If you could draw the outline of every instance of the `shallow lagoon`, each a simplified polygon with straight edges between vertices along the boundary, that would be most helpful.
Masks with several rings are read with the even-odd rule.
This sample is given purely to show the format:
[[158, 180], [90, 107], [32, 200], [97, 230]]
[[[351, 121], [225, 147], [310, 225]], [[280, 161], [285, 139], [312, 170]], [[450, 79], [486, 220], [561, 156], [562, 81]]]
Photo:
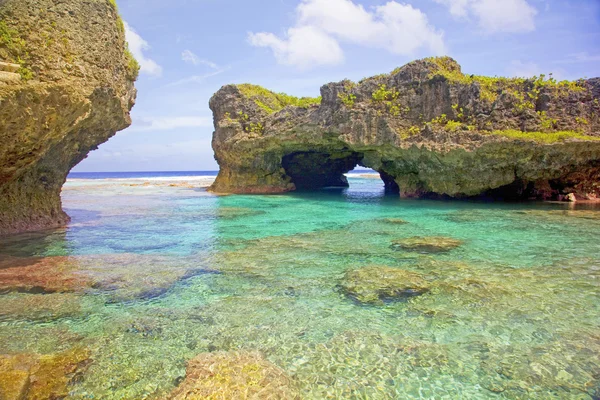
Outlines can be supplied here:
[[[0, 243], [0, 285], [5, 284], [0, 296], [0, 354], [38, 353], [49, 354], [85, 347], [92, 361], [68, 389], [75, 399], [125, 399], [160, 398], [170, 394], [186, 375], [186, 362], [204, 352], [257, 351], [286, 374], [302, 399], [340, 398], [377, 399], [415, 398], [456, 399], [596, 399], [600, 394], [600, 209], [554, 204], [500, 204], [461, 202], [408, 201], [384, 196], [381, 181], [354, 176], [349, 190], [274, 196], [213, 196], [180, 180], [170, 183], [113, 180], [68, 182], [63, 192], [64, 207], [73, 220], [67, 229], [10, 238]], [[375, 265], [402, 269], [420, 274], [431, 288], [424, 295], [365, 305], [346, 295], [340, 285], [347, 271]], [[462, 246], [444, 253], [425, 253], [401, 250], [392, 245], [396, 239], [440, 236], [461, 240]], [[10, 276], [9, 271], [26, 271], [26, 278]]]

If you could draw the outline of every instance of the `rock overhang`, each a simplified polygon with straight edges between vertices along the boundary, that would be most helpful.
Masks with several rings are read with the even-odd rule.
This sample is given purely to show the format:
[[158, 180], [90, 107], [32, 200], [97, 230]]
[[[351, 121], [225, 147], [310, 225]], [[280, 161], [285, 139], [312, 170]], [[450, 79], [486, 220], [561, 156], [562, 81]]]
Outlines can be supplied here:
[[463, 74], [458, 63], [447, 57], [414, 61], [388, 74], [368, 78], [358, 83], [347, 81], [323, 85], [320, 98], [297, 99], [251, 85], [227, 85], [214, 95], [210, 103], [215, 119], [213, 146], [221, 171], [211, 190], [218, 192], [239, 193], [269, 193], [323, 186], [340, 179], [352, 163], [375, 169], [390, 188], [397, 189], [405, 197], [461, 197], [507, 195], [507, 188], [514, 187], [518, 198], [553, 198], [567, 191], [575, 191], [581, 196], [593, 195], [598, 189], [598, 161], [600, 157], [600, 126], [597, 79], [564, 83], [538, 77], [527, 79], [490, 78]]

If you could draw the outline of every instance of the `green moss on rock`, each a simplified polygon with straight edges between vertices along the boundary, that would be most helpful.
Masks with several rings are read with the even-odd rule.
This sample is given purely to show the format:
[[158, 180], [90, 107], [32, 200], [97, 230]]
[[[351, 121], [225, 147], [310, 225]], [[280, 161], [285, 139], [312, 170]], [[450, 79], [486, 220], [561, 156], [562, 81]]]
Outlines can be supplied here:
[[247, 84], [241, 84], [236, 86], [244, 96], [249, 98], [262, 109], [269, 114], [272, 114], [279, 111], [288, 106], [294, 106], [302, 108], [306, 108], [321, 104], [321, 97], [314, 98], [308, 97], [303, 97], [299, 98], [282, 93], [276, 93], [257, 85]]
[[576, 131], [539, 132], [525, 132], [517, 130], [495, 130], [490, 132], [483, 131], [484, 134], [489, 134], [501, 136], [513, 139], [526, 140], [549, 144], [563, 142], [569, 140], [600, 141], [600, 137], [589, 136]]
[[[559, 199], [573, 189], [584, 198], [590, 194], [600, 197], [600, 190], [593, 185], [600, 170], [600, 106], [598, 102], [600, 79], [562, 83], [541, 76], [528, 79], [487, 77], [464, 74], [457, 62], [448, 57], [413, 61], [390, 74], [384, 74], [353, 84], [347, 81], [326, 84], [321, 89], [321, 106], [300, 110], [293, 105], [307, 103], [251, 85], [225, 86], [211, 99], [210, 106], [215, 115], [215, 132], [212, 144], [221, 171], [211, 190], [222, 193], [279, 193], [297, 189], [318, 189], [335, 182], [344, 183], [344, 174], [358, 164], [379, 171], [388, 192], [399, 192], [402, 197], [448, 197], [461, 198], [488, 196], [502, 198], [523, 199]], [[552, 186], [551, 192], [537, 189]], [[244, 117], [233, 120], [240, 112]]]

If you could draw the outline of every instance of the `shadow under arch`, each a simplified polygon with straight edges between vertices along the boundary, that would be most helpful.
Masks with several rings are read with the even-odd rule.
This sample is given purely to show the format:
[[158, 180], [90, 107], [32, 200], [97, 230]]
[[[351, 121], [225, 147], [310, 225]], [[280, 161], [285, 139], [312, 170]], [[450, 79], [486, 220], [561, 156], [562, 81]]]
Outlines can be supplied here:
[[326, 187], [332, 187], [349, 188], [349, 183], [345, 174], [351, 171], [357, 166], [376, 170], [380, 175], [385, 187], [386, 194], [400, 194], [400, 189], [392, 177], [381, 168], [373, 168], [365, 158], [363, 153], [357, 152], [347, 149], [342, 150], [330, 151], [311, 150], [309, 151], [299, 151], [288, 154], [282, 158], [282, 165], [286, 173], [295, 185], [297, 190], [302, 191], [310, 191], [322, 189]]

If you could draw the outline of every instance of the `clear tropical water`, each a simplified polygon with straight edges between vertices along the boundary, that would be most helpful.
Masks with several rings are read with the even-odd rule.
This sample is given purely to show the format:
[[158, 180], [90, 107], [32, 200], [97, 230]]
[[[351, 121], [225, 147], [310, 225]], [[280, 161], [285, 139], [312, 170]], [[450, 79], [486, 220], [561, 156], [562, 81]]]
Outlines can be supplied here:
[[[44, 265], [43, 274], [34, 275], [35, 288], [1, 291], [0, 354], [34, 353], [49, 354], [81, 345], [90, 350], [92, 363], [69, 388], [71, 399], [127, 399], [160, 398], [171, 392], [186, 374], [186, 362], [201, 353], [240, 350], [257, 351], [291, 378], [303, 399], [597, 399], [600, 391], [600, 210], [554, 204], [503, 204], [460, 202], [407, 201], [384, 196], [380, 180], [353, 176], [350, 190], [271, 196], [214, 196], [194, 186], [205, 177], [169, 182], [117, 179], [68, 181], [63, 194], [64, 207], [73, 220], [67, 229], [9, 238], [0, 243], [0, 257], [11, 262], [0, 274], [21, 265]], [[377, 304], [363, 304], [347, 296], [340, 286], [347, 271], [375, 265], [418, 272], [431, 287], [425, 295]], [[459, 238], [463, 244], [450, 252], [430, 254], [406, 251], [391, 246], [394, 240], [419, 236]], [[394, 224], [385, 218], [402, 219], [408, 223]]]

